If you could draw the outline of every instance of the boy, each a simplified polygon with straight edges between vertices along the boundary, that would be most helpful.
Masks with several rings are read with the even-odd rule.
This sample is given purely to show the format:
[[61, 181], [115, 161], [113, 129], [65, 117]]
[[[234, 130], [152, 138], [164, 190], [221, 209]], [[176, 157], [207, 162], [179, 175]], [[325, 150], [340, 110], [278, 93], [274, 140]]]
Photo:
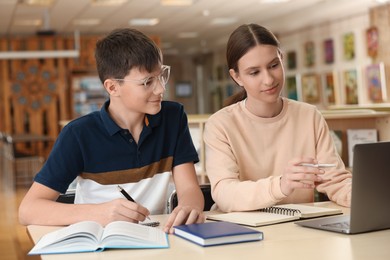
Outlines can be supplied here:
[[[46, 163], [36, 177], [33, 184], [21, 203], [19, 210], [19, 221], [25, 225], [33, 224], [44, 225], [66, 225], [85, 220], [93, 220], [105, 225], [113, 221], [123, 220], [133, 222], [143, 221], [150, 213], [162, 214], [166, 204], [167, 190], [171, 174], [179, 197], [179, 204], [170, 215], [164, 228], [165, 232], [173, 233], [173, 226], [188, 223], [204, 222], [203, 210], [204, 200], [196, 178], [194, 163], [199, 160], [190, 136], [185, 112], [182, 105], [174, 102], [162, 101], [164, 90], [169, 77], [170, 67], [162, 64], [162, 54], [153, 41], [140, 32], [132, 29], [118, 29], [113, 31], [106, 37], [97, 42], [95, 56], [99, 77], [109, 95], [109, 99], [100, 110], [70, 122], [61, 132]], [[58, 195], [65, 192], [69, 185], [77, 177], [75, 204], [65, 204], [56, 202]], [[119, 184], [136, 202], [127, 201], [118, 190]]]

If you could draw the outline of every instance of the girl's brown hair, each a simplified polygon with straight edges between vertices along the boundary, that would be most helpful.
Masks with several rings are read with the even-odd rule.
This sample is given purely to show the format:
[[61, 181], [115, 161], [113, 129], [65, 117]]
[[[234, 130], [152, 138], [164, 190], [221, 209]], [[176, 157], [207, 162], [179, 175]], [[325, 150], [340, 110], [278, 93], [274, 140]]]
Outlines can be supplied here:
[[[227, 45], [226, 57], [229, 70], [232, 69], [236, 72], [238, 72], [238, 62], [240, 58], [246, 54], [249, 50], [258, 45], [262, 44], [267, 45], [271, 45], [280, 48], [280, 44], [275, 35], [269, 30], [259, 25], [255, 24], [244, 24], [235, 29], [230, 36]], [[241, 90], [224, 101], [224, 106], [230, 105], [245, 99], [247, 96], [245, 89], [240, 86]]]

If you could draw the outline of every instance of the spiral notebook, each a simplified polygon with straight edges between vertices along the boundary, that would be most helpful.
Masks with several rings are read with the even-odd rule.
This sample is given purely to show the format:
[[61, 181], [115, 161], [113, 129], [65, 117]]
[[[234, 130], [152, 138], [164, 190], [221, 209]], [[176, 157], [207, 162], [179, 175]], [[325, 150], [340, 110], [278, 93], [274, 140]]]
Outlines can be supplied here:
[[251, 226], [262, 226], [303, 219], [319, 217], [339, 214], [343, 213], [341, 209], [335, 209], [322, 207], [312, 206], [300, 204], [284, 204], [282, 205], [277, 205], [272, 207], [261, 209], [256, 211], [236, 212], [217, 214], [208, 215], [207, 219], [211, 220], [224, 221]]

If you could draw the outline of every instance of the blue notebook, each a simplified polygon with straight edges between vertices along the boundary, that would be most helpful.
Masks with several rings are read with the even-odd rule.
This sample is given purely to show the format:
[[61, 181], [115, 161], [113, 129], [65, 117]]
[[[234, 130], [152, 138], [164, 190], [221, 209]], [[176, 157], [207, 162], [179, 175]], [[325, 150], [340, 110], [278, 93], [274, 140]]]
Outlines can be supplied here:
[[174, 234], [180, 237], [197, 244], [203, 246], [212, 246], [217, 245], [237, 243], [263, 240], [263, 232], [247, 227], [232, 223], [228, 222], [206, 222], [206, 223], [175, 226], [174, 229]]

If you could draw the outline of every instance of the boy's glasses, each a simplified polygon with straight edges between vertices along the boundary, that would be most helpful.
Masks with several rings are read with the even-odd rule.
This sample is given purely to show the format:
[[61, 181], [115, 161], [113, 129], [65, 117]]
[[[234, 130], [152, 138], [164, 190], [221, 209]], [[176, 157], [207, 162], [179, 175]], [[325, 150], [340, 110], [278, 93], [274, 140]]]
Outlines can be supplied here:
[[166, 65], [162, 65], [160, 74], [156, 76], [151, 76], [146, 78], [142, 80], [128, 79], [113, 79], [113, 80], [125, 82], [137, 82], [144, 85], [146, 91], [147, 90], [152, 89], [154, 92], [155, 90], [158, 82], [162, 85], [164, 89], [169, 79], [170, 73], [170, 66]]

